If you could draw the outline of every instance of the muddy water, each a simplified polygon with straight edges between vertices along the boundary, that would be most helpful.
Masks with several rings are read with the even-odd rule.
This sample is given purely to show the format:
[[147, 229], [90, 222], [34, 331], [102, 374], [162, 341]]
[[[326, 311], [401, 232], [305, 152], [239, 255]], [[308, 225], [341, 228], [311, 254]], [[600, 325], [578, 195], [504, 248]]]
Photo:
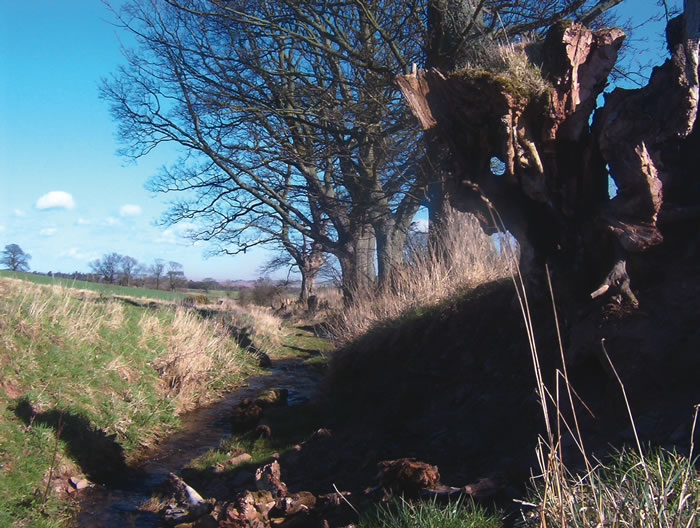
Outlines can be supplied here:
[[89, 528], [146, 528], [162, 526], [159, 518], [152, 512], [140, 511], [139, 507], [151, 496], [152, 489], [162, 483], [169, 472], [177, 473], [193, 459], [218, 446], [221, 441], [231, 436], [231, 426], [230, 419], [232, 408], [246, 398], [254, 399], [261, 391], [271, 388], [280, 388], [289, 390], [288, 405], [294, 405], [308, 401], [321, 378], [318, 371], [297, 359], [275, 360], [267, 375], [250, 377], [239, 390], [230, 394], [214, 405], [194, 411], [182, 417], [180, 431], [167, 438], [161, 445], [120, 479], [109, 485], [97, 487], [89, 491], [81, 502], [81, 511], [72, 522], [72, 527]]

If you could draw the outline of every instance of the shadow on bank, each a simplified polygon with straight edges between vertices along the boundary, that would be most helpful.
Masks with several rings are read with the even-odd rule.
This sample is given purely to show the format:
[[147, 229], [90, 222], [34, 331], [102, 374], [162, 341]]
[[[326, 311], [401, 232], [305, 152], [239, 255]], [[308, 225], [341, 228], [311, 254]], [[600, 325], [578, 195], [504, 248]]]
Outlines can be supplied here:
[[67, 453], [79, 466], [88, 479], [95, 483], [104, 484], [124, 475], [127, 469], [123, 448], [115, 441], [114, 437], [97, 428], [85, 417], [68, 410], [55, 408], [44, 412], [38, 412], [32, 403], [27, 397], [18, 399], [14, 408], [14, 413], [28, 426], [39, 424], [52, 428], [66, 446]]

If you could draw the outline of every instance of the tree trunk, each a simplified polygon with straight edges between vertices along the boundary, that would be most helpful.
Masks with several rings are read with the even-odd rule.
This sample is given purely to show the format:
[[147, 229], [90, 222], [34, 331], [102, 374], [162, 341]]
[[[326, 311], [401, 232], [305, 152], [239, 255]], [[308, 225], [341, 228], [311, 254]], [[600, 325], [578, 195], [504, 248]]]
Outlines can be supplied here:
[[377, 276], [375, 265], [375, 251], [376, 241], [374, 232], [370, 226], [364, 226], [356, 245], [356, 255], [359, 278], [358, 286], [364, 288], [368, 288], [375, 283]]
[[341, 290], [343, 295], [343, 301], [346, 306], [350, 305], [355, 298], [358, 290], [358, 286], [360, 282], [357, 258], [354, 251], [347, 251], [336, 255], [340, 264], [342, 276]]
[[315, 278], [315, 273], [310, 275], [306, 270], [300, 268], [301, 278], [301, 287], [298, 301], [301, 306], [306, 306], [308, 303], [308, 299], [312, 294], [314, 278]]
[[408, 228], [407, 222], [398, 222], [392, 219], [380, 223], [375, 226], [375, 230], [377, 234], [377, 251], [378, 285], [381, 288], [391, 288], [397, 279], [397, 271], [402, 264], [404, 247]]

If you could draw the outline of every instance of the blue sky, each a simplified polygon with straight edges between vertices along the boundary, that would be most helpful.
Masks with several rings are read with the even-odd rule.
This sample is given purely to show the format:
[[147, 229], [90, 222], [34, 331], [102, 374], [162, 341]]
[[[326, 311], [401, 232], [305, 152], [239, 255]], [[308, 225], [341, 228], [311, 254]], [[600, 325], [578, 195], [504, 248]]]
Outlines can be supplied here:
[[[268, 256], [263, 252], [253, 251], [241, 256], [204, 258], [207, 246], [194, 246], [181, 236], [188, 226], [161, 227], [156, 225], [172, 197], [151, 194], [143, 185], [162, 166], [175, 160], [176, 153], [162, 148], [133, 165], [117, 155], [116, 126], [109, 114], [107, 103], [98, 98], [99, 78], [107, 76], [122, 62], [119, 30], [109, 23], [111, 12], [98, 0], [0, 0], [0, 248], [14, 242], [32, 255], [31, 268], [40, 271], [86, 271], [91, 260], [113, 251], [131, 256], [148, 265], [156, 258], [181, 262], [188, 278], [247, 279], [258, 277], [257, 269]], [[617, 9], [621, 16], [631, 18], [637, 23], [660, 11], [656, 0], [625, 0]], [[634, 59], [662, 61], [663, 46], [661, 38], [663, 24], [648, 27], [643, 36], [649, 40], [636, 45], [654, 50], [647, 55], [636, 53]], [[677, 7], [682, 1], [672, 0], [668, 4]]]

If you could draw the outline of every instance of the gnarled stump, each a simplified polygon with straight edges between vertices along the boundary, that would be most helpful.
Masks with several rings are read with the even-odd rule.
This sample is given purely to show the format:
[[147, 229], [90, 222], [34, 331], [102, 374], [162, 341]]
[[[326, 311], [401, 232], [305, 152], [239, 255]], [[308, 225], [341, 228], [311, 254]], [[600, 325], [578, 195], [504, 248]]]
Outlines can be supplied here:
[[[627, 299], [635, 304], [625, 264], [631, 254], [639, 254], [661, 244], [666, 236], [679, 226], [687, 233], [690, 221], [700, 219], [700, 183], [696, 168], [700, 163], [700, 131], [694, 131], [698, 104], [698, 62], [697, 17], [672, 19], [667, 32], [672, 57], [654, 71], [648, 86], [637, 90], [617, 89], [605, 97], [605, 106], [596, 112], [593, 128], [589, 127], [590, 116], [605, 85], [625, 35], [617, 27], [593, 31], [568, 20], [554, 25], [542, 43], [520, 47], [532, 65], [537, 66], [548, 86], [544, 94], [531, 91], [515, 69], [498, 75], [476, 70], [466, 70], [446, 75], [434, 69], [396, 78], [398, 84], [424, 128], [433, 128], [449, 153], [454, 169], [445, 185], [453, 207], [476, 214], [487, 231], [494, 229], [490, 206], [497, 208], [505, 228], [516, 236], [521, 248], [521, 269], [527, 280], [542, 293], [542, 272], [546, 262], [553, 271], [559, 291], [582, 300], [602, 284], [618, 285]], [[619, 190], [614, 200], [608, 196], [608, 169]], [[503, 174], [492, 171], [494, 157], [503, 162]]]

